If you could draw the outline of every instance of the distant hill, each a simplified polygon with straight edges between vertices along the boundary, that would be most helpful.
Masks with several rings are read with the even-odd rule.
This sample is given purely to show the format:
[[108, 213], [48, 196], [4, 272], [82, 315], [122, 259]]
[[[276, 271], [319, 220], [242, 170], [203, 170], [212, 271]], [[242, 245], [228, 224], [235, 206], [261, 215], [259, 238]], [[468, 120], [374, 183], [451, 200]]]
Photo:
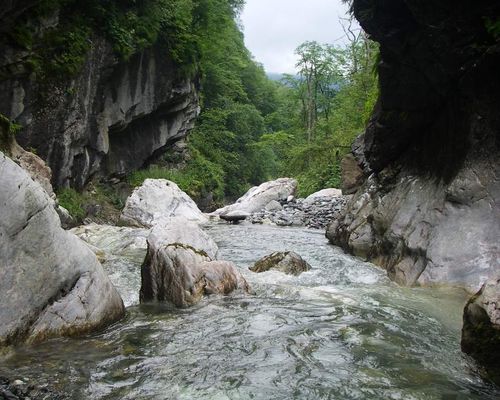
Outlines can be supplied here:
[[267, 77], [271, 80], [276, 81], [280, 81], [282, 78], [284, 74], [282, 73], [278, 73], [273, 72], [269, 73], [266, 73]]

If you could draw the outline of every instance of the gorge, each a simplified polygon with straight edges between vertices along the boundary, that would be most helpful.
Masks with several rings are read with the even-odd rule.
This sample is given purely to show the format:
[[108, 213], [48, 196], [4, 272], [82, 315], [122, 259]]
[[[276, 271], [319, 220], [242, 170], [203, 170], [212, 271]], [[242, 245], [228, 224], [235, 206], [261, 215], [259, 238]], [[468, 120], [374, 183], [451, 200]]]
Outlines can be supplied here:
[[[351, 10], [369, 37], [359, 36], [362, 57], [343, 67], [345, 73], [330, 100], [335, 112], [319, 101], [315, 133], [304, 131], [301, 101], [293, 88], [301, 79], [274, 87], [245, 48], [236, 19], [244, 2], [224, 0], [181, 0], [109, 1], [9, 0], [0, 11], [0, 292], [3, 304], [0, 313], [0, 378], [0, 398], [87, 399], [194, 398], [495, 399], [500, 395], [500, 351], [500, 156], [500, 6], [494, 1], [444, 1], [431, 5], [412, 0], [353, 0]], [[286, 275], [280, 269], [252, 272], [252, 263], [278, 252], [300, 259], [301, 275]], [[82, 224], [69, 231], [60, 228], [65, 192], [79, 199], [80, 191], [97, 203], [75, 205], [83, 211], [69, 225]], [[364, 122], [338, 122], [366, 112], [377, 89], [369, 62], [376, 59], [379, 93], [365, 131], [348, 147]], [[332, 203], [300, 198], [339, 184], [342, 165], [344, 196]], [[233, 212], [243, 223], [233, 226], [219, 220]], [[98, 212], [110, 206], [120, 218], [107, 219]], [[280, 179], [254, 186], [288, 172], [296, 179]], [[325, 217], [331, 221], [324, 237], [322, 229]], [[237, 203], [226, 205], [252, 187]], [[327, 53], [330, 48], [309, 47]]]

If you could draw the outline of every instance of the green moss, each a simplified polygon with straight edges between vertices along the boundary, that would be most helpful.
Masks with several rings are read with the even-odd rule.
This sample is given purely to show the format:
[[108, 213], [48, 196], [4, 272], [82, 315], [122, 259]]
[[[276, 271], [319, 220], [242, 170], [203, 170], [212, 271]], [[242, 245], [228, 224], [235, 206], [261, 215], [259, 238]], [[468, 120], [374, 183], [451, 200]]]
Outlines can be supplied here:
[[60, 205], [66, 209], [67, 209], [71, 216], [78, 220], [82, 220], [85, 216], [85, 212], [84, 208], [85, 200], [84, 196], [80, 193], [73, 189], [68, 188], [60, 190], [57, 194], [57, 197]]
[[168, 248], [171, 247], [176, 248], [180, 248], [194, 252], [196, 254], [210, 259], [210, 258], [206, 252], [202, 250], [197, 249], [189, 245], [181, 243], [175, 242], [177, 243], [172, 243], [167, 245], [166, 247]]
[[8, 154], [12, 145], [13, 140], [14, 136], [18, 133], [21, 128], [22, 130], [22, 125], [16, 123], [12, 121], [4, 115], [0, 113], [0, 151], [4, 152]]

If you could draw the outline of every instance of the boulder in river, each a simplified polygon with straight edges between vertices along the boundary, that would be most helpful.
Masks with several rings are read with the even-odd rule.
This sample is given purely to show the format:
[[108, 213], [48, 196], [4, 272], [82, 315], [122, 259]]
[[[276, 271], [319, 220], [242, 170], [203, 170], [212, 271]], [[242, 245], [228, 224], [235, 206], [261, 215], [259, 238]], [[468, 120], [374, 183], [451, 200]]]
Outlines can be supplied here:
[[215, 243], [196, 223], [180, 218], [170, 218], [163, 220], [153, 228], [147, 240], [148, 246], [147, 254], [141, 269], [141, 287], [140, 298], [141, 302], [169, 302], [178, 307], [187, 307], [198, 303], [204, 295], [213, 294], [227, 294], [237, 289], [249, 292], [249, 286], [234, 264], [223, 261], [216, 261], [217, 247]]
[[199, 209], [194, 201], [173, 182], [163, 179], [146, 179], [141, 186], [137, 187], [128, 199], [120, 217], [120, 224], [138, 227], [151, 227], [157, 223], [160, 219], [167, 217], [184, 217], [185, 219], [199, 223], [204, 223], [209, 220]]
[[500, 384], [500, 277], [488, 281], [475, 296], [470, 299], [464, 310], [462, 337], [461, 346], [463, 351], [476, 359], [486, 372], [486, 376], [497, 384]]
[[294, 195], [297, 188], [297, 180], [290, 178], [279, 178], [277, 180], [266, 182], [257, 187], [251, 188], [245, 195], [240, 198], [233, 204], [216, 210], [213, 214], [216, 215], [226, 215], [231, 212], [239, 212], [252, 213], [260, 211], [266, 207], [271, 201], [285, 201], [289, 196]]
[[80, 334], [100, 328], [121, 318], [124, 313], [123, 302], [95, 256], [88, 246], [74, 235], [62, 229], [52, 200], [44, 189], [13, 161], [0, 152], [0, 296], [2, 303], [0, 310], [0, 346], [11, 345], [26, 341], [37, 341], [50, 337]]
[[251, 216], [250, 215], [249, 213], [242, 211], [233, 211], [219, 215], [221, 219], [231, 223], [238, 223], [246, 219]]
[[287, 252], [275, 252], [260, 259], [250, 268], [250, 270], [257, 273], [264, 272], [271, 270], [275, 270], [283, 272], [287, 274], [297, 276], [306, 271], [310, 270], [311, 266], [299, 255], [292, 251]]

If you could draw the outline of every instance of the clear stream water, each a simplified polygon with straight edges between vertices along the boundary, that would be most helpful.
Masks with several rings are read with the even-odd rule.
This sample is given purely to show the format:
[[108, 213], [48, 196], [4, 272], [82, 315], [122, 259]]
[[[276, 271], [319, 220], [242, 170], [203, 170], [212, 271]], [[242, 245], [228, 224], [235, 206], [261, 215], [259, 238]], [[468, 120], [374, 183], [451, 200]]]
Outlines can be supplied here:
[[[1, 364], [0, 373], [45, 382], [77, 399], [439, 399], [499, 399], [500, 392], [481, 380], [472, 361], [462, 354], [459, 347], [462, 311], [467, 295], [459, 289], [401, 288], [387, 280], [384, 271], [346, 255], [339, 249], [329, 245], [321, 232], [302, 229], [264, 226], [215, 224], [207, 227], [220, 246], [220, 258], [236, 262], [256, 292], [256, 296], [209, 297], [192, 309], [177, 310], [164, 306], [141, 306], [137, 304], [140, 281], [140, 264], [144, 255], [144, 250], [124, 248], [137, 239], [114, 236], [108, 232], [94, 243], [108, 252], [106, 267], [128, 306], [126, 318], [101, 333], [77, 339], [56, 339], [40, 345], [19, 349]], [[303, 256], [314, 268], [297, 278], [277, 272], [253, 274], [246, 269], [260, 257], [277, 250], [294, 250]]]

